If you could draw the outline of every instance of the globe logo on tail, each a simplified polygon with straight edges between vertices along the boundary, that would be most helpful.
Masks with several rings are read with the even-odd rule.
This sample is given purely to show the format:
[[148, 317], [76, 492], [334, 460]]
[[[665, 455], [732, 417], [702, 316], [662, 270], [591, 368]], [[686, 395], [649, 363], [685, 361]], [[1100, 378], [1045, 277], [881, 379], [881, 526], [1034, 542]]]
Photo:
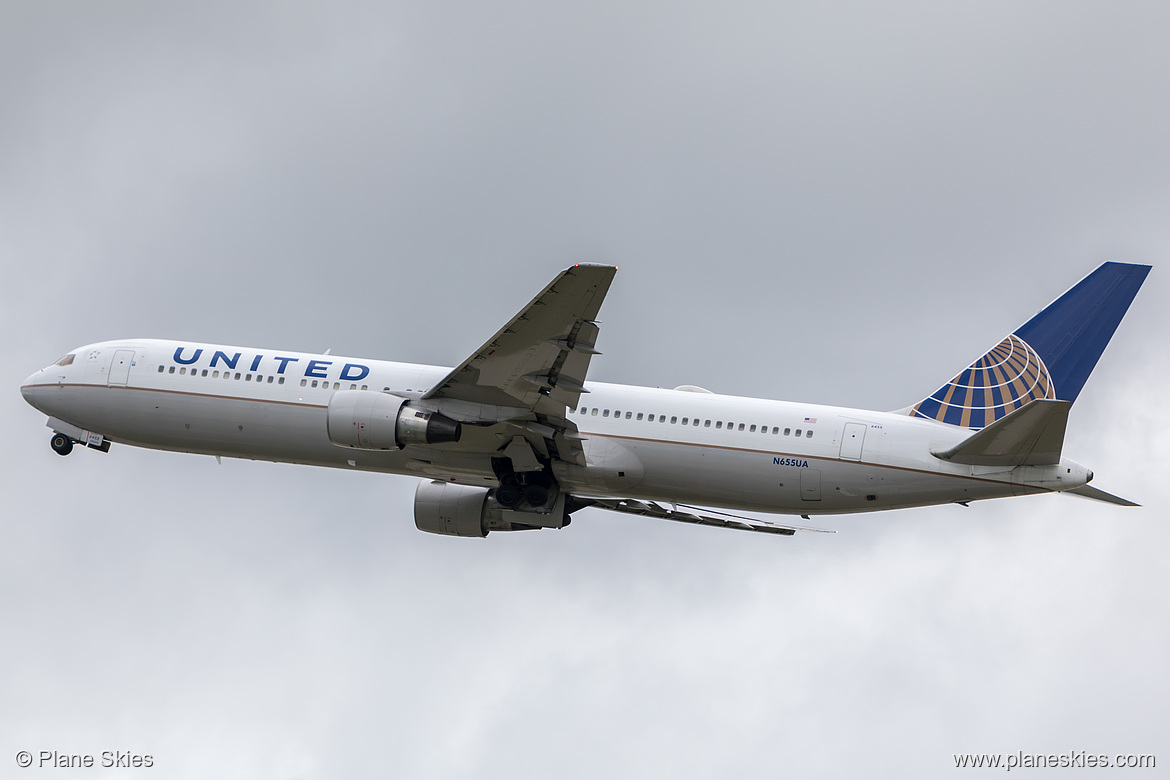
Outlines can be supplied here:
[[926, 418], [967, 428], [982, 428], [1036, 399], [1054, 399], [1056, 395], [1048, 370], [1034, 349], [1013, 333], [981, 358], [929, 397], [912, 408], [912, 416]]

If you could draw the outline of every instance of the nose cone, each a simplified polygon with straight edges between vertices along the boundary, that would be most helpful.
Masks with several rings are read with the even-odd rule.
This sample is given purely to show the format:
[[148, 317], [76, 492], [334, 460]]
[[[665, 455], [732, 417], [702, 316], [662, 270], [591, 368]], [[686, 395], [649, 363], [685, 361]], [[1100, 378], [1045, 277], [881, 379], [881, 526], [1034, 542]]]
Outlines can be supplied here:
[[41, 370], [28, 377], [22, 384], [20, 389], [24, 400], [37, 409], [41, 408], [37, 402], [44, 392], [42, 384], [44, 380], [44, 371]]

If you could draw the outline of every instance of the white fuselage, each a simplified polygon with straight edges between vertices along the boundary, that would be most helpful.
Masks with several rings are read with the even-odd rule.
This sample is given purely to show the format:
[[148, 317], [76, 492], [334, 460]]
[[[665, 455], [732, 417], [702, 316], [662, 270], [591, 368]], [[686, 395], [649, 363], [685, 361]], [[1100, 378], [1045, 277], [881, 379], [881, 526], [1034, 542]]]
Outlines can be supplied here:
[[[712, 394], [589, 382], [578, 407], [566, 415], [582, 436], [587, 466], [557, 463], [552, 467], [562, 487], [576, 495], [607, 496], [704, 505], [741, 510], [808, 515], [883, 510], [1070, 489], [1087, 483], [1087, 469], [1065, 458], [1059, 465], [1015, 468], [961, 465], [931, 455], [970, 436], [969, 430], [900, 414]], [[412, 445], [394, 450], [361, 450], [333, 445], [326, 432], [326, 413], [332, 394], [339, 390], [386, 391], [416, 399], [448, 374], [448, 368], [314, 354], [158, 340], [130, 340], [93, 344], [76, 350], [72, 365], [47, 367], [27, 379], [21, 391], [29, 403], [71, 429], [76, 439], [91, 432], [114, 442], [165, 450], [411, 475], [488, 487], [496, 485], [490, 457], [516, 434], [518, 421], [466, 426], [458, 444]]]

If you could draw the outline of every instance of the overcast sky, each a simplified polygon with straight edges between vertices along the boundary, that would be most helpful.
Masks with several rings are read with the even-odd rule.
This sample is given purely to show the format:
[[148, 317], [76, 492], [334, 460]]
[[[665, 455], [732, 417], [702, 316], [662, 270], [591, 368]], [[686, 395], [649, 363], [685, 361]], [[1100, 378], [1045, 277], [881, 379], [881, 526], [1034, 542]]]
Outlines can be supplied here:
[[[0, 776], [14, 775], [17, 750], [151, 753], [157, 777], [937, 777], [954, 770], [953, 753], [1151, 753], [1170, 766], [1170, 575], [1167, 568], [1170, 438], [1162, 390], [1170, 379], [1166, 254], [1170, 251], [1170, 11], [1165, 3], [587, 3], [201, 4], [0, 2], [0, 322], [7, 337], [0, 408], [6, 442], [0, 473]], [[413, 528], [413, 479], [134, 450], [54, 455], [42, 417], [19, 397], [20, 380], [80, 344], [123, 337], [173, 338], [456, 365], [567, 265], [579, 261], [616, 263], [591, 379], [885, 409], [915, 404], [1104, 260], [1149, 262], [1156, 267], [1073, 410], [1064, 453], [1096, 471], [1095, 485], [1145, 504], [1131, 511], [1061, 495], [818, 520], [839, 534], [770, 538], [583, 510], [568, 529], [466, 539], [435, 538]]]

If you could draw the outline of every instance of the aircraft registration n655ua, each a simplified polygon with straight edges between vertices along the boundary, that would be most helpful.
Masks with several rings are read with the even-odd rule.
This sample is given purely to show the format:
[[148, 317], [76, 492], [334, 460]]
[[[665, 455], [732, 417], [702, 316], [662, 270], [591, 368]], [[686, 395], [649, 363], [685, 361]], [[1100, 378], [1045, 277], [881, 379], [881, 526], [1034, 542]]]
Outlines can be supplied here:
[[585, 381], [598, 337], [597, 315], [617, 269], [601, 265], [577, 265], [563, 271], [514, 318], [455, 369], [321, 354], [148, 339], [109, 341], [80, 347], [27, 379], [20, 390], [28, 403], [49, 416], [53, 449], [66, 456], [77, 443], [105, 452], [112, 442], [172, 451], [421, 476], [413, 506], [418, 529], [439, 534], [482, 537], [493, 531], [564, 527], [573, 512], [588, 506], [650, 517], [788, 535], [800, 526], [730, 514], [726, 510], [799, 515], [863, 512], [1062, 491], [1130, 507], [1133, 503], [1091, 487], [1092, 471], [1061, 455], [1069, 410], [1151, 268], [1107, 262], [928, 397], [900, 411], [882, 412], [721, 395], [691, 385], [665, 390]]

